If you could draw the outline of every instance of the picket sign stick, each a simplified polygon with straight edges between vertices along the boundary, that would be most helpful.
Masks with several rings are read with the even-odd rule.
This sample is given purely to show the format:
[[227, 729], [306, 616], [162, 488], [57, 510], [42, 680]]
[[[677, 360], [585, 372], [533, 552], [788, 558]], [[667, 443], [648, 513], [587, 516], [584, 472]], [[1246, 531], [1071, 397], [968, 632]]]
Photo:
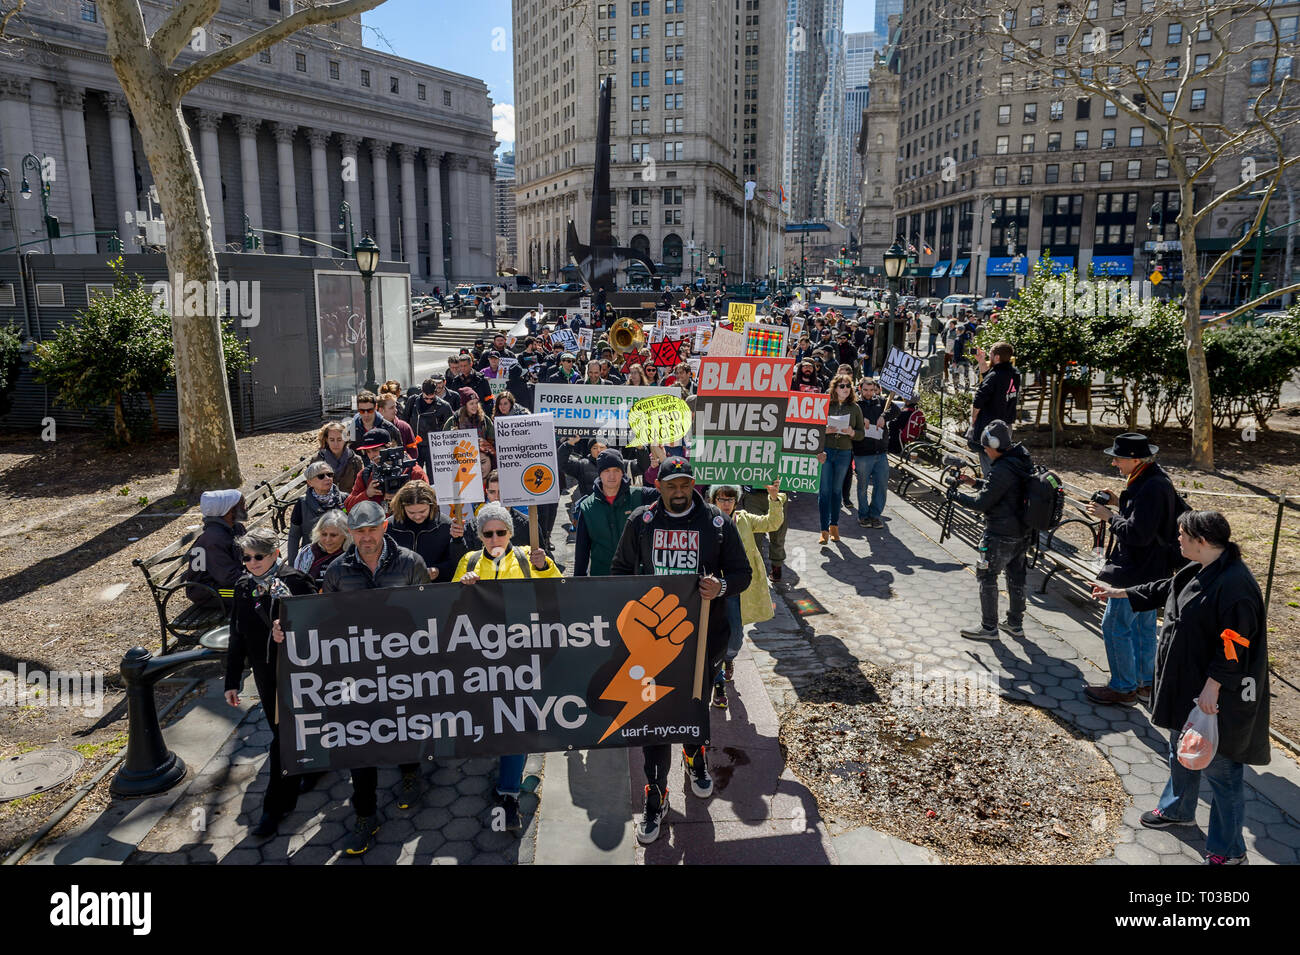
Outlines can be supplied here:
[[700, 618], [699, 622], [693, 699], [698, 701], [702, 698], [708, 624], [711, 600], [707, 598], [702, 598]]
[[538, 520], [537, 505], [529, 505], [528, 508], [530, 548], [534, 551], [539, 548], [539, 527]]

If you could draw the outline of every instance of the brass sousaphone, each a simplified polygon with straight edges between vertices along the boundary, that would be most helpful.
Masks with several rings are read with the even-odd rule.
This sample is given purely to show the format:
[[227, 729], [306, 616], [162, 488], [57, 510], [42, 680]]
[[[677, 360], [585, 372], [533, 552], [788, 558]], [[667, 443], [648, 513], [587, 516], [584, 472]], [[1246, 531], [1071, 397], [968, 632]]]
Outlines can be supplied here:
[[624, 317], [616, 320], [611, 329], [608, 338], [611, 345], [618, 354], [623, 355], [640, 350], [645, 344], [645, 336], [643, 328], [640, 322], [630, 317]]

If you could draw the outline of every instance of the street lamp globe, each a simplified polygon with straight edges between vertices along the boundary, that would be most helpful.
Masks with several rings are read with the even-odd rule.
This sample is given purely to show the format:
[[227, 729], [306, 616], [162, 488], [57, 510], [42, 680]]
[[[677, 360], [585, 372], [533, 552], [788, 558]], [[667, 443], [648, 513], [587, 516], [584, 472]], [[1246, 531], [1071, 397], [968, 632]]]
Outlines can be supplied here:
[[907, 252], [896, 239], [893, 244], [883, 253], [884, 268], [887, 276], [891, 281], [900, 278], [907, 260]]
[[368, 234], [357, 244], [353, 251], [361, 275], [368, 278], [373, 275], [377, 268], [380, 256], [380, 250], [373, 240]]
[[708, 267], [712, 268], [716, 267], [718, 263], [718, 255], [714, 252], [709, 252], [707, 259]]
[[24, 176], [21, 183], [20, 194], [23, 199], [30, 199], [32, 195], [32, 191], [28, 179]]

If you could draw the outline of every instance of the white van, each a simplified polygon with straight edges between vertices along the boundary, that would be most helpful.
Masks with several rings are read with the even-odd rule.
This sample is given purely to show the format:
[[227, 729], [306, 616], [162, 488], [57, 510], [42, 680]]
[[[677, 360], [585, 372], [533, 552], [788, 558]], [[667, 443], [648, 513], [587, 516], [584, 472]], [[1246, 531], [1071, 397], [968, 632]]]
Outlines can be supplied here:
[[976, 296], [968, 294], [952, 294], [943, 299], [940, 309], [940, 315], [946, 318], [957, 315], [962, 310], [973, 310], [977, 301]]

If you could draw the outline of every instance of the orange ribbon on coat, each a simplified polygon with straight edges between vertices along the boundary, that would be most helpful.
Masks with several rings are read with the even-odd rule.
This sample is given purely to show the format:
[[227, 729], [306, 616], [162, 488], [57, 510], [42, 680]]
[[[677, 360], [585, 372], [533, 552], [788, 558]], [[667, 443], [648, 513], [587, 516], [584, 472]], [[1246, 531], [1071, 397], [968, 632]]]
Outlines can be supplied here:
[[1235, 643], [1245, 647], [1249, 647], [1250, 641], [1242, 637], [1232, 629], [1225, 629], [1221, 635], [1224, 646], [1225, 659], [1237, 662], [1238, 658], [1235, 647]]

